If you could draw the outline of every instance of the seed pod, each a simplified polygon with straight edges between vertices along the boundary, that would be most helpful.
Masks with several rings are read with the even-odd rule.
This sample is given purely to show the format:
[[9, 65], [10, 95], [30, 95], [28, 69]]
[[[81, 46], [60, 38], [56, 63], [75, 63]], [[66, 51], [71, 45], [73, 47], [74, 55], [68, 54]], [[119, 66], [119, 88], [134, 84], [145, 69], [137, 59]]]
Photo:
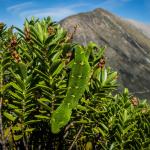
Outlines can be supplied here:
[[73, 57], [73, 53], [74, 52], [70, 51], [66, 53], [67, 60], [65, 62], [66, 65], [72, 60], [74, 56]]
[[133, 106], [138, 106], [139, 105], [139, 101], [137, 97], [133, 96], [135, 97], [132, 97], [131, 102]]
[[52, 35], [54, 32], [55, 31], [53, 27], [52, 26], [48, 26], [47, 30], [49, 35]]
[[17, 46], [17, 40], [16, 36], [13, 36], [11, 40], [11, 44], [10, 42], [11, 46], [12, 48], [13, 46], [13, 48]]
[[71, 33], [67, 33], [66, 42], [72, 42], [75, 32], [76, 33], [78, 26], [79, 25], [75, 25], [74, 28], [73, 32]]
[[4, 23], [0, 22], [0, 32], [4, 27]]
[[12, 54], [11, 54], [15, 61], [18, 63], [21, 61], [21, 57], [20, 56], [17, 52], [18, 51], [13, 51]]
[[148, 111], [148, 109], [146, 108], [144, 108], [140, 111], [143, 113], [147, 113]]
[[66, 57], [69, 58], [72, 56], [72, 52], [70, 50], [67, 54], [66, 52]]
[[99, 61], [98, 66], [98, 67], [102, 69], [105, 65], [105, 60], [103, 56]]
[[30, 34], [30, 29], [26, 27], [25, 26], [24, 32], [25, 36], [25, 40], [28, 41], [32, 40], [31, 39]]

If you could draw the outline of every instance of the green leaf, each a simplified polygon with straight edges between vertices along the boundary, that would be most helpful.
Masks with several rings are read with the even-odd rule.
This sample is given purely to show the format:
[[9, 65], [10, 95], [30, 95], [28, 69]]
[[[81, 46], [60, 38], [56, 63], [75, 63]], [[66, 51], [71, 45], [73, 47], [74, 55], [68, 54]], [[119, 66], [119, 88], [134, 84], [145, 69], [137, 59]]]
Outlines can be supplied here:
[[107, 84], [114, 80], [117, 76], [118, 73], [117, 72], [113, 72], [110, 76], [109, 74], [108, 77], [106, 81], [105, 80], [104, 84]]
[[17, 115], [22, 116], [23, 115], [22, 110], [23, 109], [15, 109], [13, 110]]
[[41, 41], [37, 41], [39, 40], [37, 39], [33, 36], [31, 36], [32, 39], [34, 43], [35, 43], [41, 48], [43, 48], [43, 45], [39, 42]]
[[37, 23], [37, 27], [38, 31], [37, 29], [37, 34], [41, 42], [42, 43], [43, 43], [43, 39], [44, 41], [43, 36], [43, 31], [40, 23], [38, 21]]
[[7, 105], [7, 106], [12, 109], [17, 109], [18, 107], [14, 105], [10, 104]]
[[40, 115], [35, 115], [36, 118], [40, 119], [44, 119], [45, 121], [45, 119], [49, 120], [51, 118], [46, 116]]
[[113, 142], [110, 147], [109, 150], [113, 150], [115, 147], [115, 142]]
[[19, 66], [20, 70], [22, 79], [26, 79], [27, 77], [27, 65], [21, 62], [20, 61]]
[[33, 102], [32, 104], [28, 104], [26, 107], [26, 109], [29, 109], [30, 107], [30, 109], [35, 107], [36, 106]]
[[123, 130], [123, 134], [126, 134], [131, 128], [132, 130], [133, 131], [132, 127], [133, 129], [134, 127], [135, 126], [137, 122], [135, 122], [131, 124], [127, 126], [128, 127]]
[[100, 81], [102, 84], [103, 86], [107, 78], [107, 70], [104, 68], [102, 68], [100, 72]]
[[123, 94], [124, 92], [125, 97], [126, 96], [130, 93], [129, 92], [127, 88], [125, 88]]
[[39, 87], [48, 91], [51, 92], [53, 91], [53, 89], [45, 85], [39, 84], [37, 84], [36, 87]]
[[102, 136], [105, 137], [106, 135], [106, 133], [100, 128], [98, 128], [99, 132], [99, 134], [100, 132]]
[[82, 111], [88, 111], [88, 108], [84, 106], [78, 104], [77, 106], [77, 110], [78, 109]]
[[26, 86], [29, 86], [32, 82], [32, 78], [33, 80], [32, 75], [32, 74], [28, 76], [27, 76], [26, 80], [25, 84], [26, 82]]
[[16, 27], [14, 28], [24, 35], [24, 33], [20, 28]]
[[99, 131], [97, 127], [96, 127], [92, 129], [95, 134], [99, 134]]
[[24, 99], [15, 93], [11, 91], [9, 91], [9, 94], [11, 94], [11, 96], [19, 100], [20, 100]]
[[34, 128], [28, 128], [24, 131], [27, 132], [32, 132], [36, 129]]
[[21, 90], [20, 85], [19, 87], [16, 83], [12, 82], [11, 81], [10, 86], [11, 86], [17, 90], [20, 90], [18, 91], [22, 92], [22, 88]]
[[49, 79], [50, 80], [48, 76], [39, 70], [37, 69], [35, 69], [35, 73], [36, 72], [41, 76], [42, 76], [43, 79], [49, 83]]
[[15, 118], [12, 114], [5, 112], [2, 114], [11, 121], [15, 121], [16, 117]]
[[41, 39], [42, 40], [39, 35], [39, 33], [36, 29], [35, 26], [30, 26], [31, 33], [31, 37], [36, 40], [39, 44], [40, 45], [42, 46], [41, 41], [42, 43]]
[[[60, 61], [56, 63], [59, 63], [55, 66], [56, 68], [52, 70], [56, 70], [52, 73], [52, 76], [58, 75], [62, 70], [64, 68], [65, 64], [65, 62], [60, 62]], [[54, 67], [54, 66], [53, 65], [53, 67]]]
[[55, 53], [53, 57], [52, 56], [52, 61], [55, 62], [57, 62], [59, 60], [61, 53], [62, 55], [62, 50], [61, 50], [57, 52], [55, 52]]
[[14, 140], [16, 141], [20, 140], [23, 136], [24, 135], [14, 135]]
[[94, 129], [93, 127], [93, 131], [97, 134], [99, 134], [100, 133], [104, 138], [106, 134], [101, 128], [98, 127], [95, 127]]
[[118, 122], [117, 127], [119, 128], [117, 128], [119, 132], [119, 134], [122, 134], [123, 132], [123, 128]]
[[85, 150], [92, 150], [93, 148], [92, 141], [91, 143], [90, 141], [86, 143], [86, 145]]
[[5, 70], [9, 68], [10, 65], [11, 67], [11, 62], [9, 62], [4, 65], [3, 66], [3, 73], [4, 71]]
[[20, 125], [20, 127], [18, 126], [13, 126], [12, 129], [12, 131], [21, 131], [22, 129]]
[[52, 101], [46, 98], [39, 98], [41, 99], [37, 99], [43, 102], [46, 102], [51, 103]]
[[40, 122], [42, 120], [32, 120], [25, 122], [25, 125], [28, 125]]
[[16, 84], [19, 86], [21, 86], [19, 87], [23, 90], [25, 90], [25, 86], [24, 83], [19, 75], [15, 73], [14, 72], [11, 68], [10, 70], [12, 74], [16, 80]]
[[45, 42], [45, 45], [49, 45], [53, 39], [54, 37], [54, 35], [52, 35], [48, 37]]
[[100, 123], [100, 124], [103, 128], [104, 129], [107, 131], [108, 131], [108, 128], [104, 123]]
[[128, 120], [128, 116], [127, 111], [125, 108], [123, 115], [123, 118], [122, 118], [124, 122], [124, 123]]
[[20, 101], [13, 100], [13, 103], [17, 105], [21, 105], [23, 103]]
[[44, 108], [49, 111], [51, 111], [51, 107], [50, 107], [46, 104], [43, 102], [43, 98], [37, 100], [43, 107]]

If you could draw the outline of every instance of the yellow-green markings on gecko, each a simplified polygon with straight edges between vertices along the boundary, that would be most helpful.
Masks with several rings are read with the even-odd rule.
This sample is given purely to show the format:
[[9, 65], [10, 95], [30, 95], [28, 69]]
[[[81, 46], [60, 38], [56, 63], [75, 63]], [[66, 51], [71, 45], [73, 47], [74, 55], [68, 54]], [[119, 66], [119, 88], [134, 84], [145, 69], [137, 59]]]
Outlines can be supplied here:
[[71, 117], [72, 111], [72, 109], [76, 108], [77, 105], [79, 100], [82, 96], [83, 95], [85, 90], [88, 85], [88, 83], [90, 76], [90, 67], [87, 56], [85, 56], [85, 53], [82, 47], [81, 46], [77, 46], [75, 50], [75, 55], [74, 62], [69, 80], [69, 83], [67, 91], [66, 96], [63, 101], [57, 109], [53, 112], [51, 120], [51, 132], [55, 134], [61, 131], [59, 130], [66, 125], [69, 121]]

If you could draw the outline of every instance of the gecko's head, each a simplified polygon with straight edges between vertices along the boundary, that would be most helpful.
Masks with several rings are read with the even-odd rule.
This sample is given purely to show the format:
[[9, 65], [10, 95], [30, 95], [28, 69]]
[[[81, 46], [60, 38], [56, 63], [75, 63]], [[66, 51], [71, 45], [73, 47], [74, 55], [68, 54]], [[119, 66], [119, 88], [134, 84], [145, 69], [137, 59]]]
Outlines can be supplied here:
[[54, 134], [56, 134], [60, 132], [60, 127], [61, 129], [59, 122], [56, 122], [58, 121], [54, 119], [56, 118], [52, 118], [51, 121], [51, 132]]
[[51, 132], [54, 134], [58, 134], [60, 131], [60, 129], [57, 125], [57, 127], [53, 125], [51, 127]]
[[52, 121], [51, 126], [51, 131], [53, 134], [57, 134], [61, 131], [61, 127], [62, 128], [68, 123], [62, 120], [63, 121], [59, 122], [55, 121], [56, 122]]
[[70, 119], [72, 111], [70, 110], [72, 109], [67, 109], [69, 108], [65, 106], [67, 105], [60, 105], [52, 115], [51, 124], [51, 132], [54, 134], [56, 134], [60, 132], [62, 128], [66, 126], [68, 123]]

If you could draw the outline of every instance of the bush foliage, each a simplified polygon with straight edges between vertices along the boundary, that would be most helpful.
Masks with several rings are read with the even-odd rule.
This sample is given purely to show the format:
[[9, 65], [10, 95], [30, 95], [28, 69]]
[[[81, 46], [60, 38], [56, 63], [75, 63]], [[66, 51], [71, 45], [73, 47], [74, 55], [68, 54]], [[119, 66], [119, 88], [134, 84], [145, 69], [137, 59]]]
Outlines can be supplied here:
[[130, 94], [128, 90], [124, 89], [123, 93], [113, 94], [117, 88], [117, 82], [118, 74], [105, 65], [104, 47], [98, 47], [95, 43], [91, 42], [85, 47], [72, 42], [73, 34], [69, 34], [65, 31], [48, 17], [41, 20], [37, 19], [25, 20], [24, 26], [23, 30], [16, 27], [7, 28], [3, 23], [0, 23], [0, 132], [1, 149], [27, 149], [55, 150], [59, 149], [96, 150], [115, 150], [119, 149], [124, 150], [146, 150], [150, 149], [150, 107], [146, 101], [141, 101], [136, 97]]

